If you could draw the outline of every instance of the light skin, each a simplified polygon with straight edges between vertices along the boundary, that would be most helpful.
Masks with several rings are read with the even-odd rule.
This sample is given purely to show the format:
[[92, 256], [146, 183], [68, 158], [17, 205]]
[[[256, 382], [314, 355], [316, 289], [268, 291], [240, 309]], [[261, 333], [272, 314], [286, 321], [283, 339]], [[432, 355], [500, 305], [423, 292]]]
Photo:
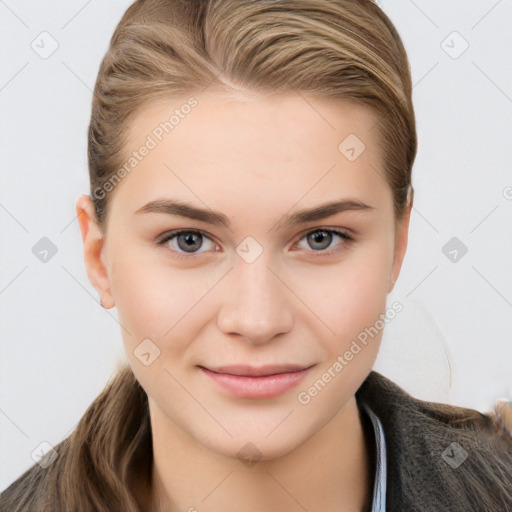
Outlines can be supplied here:
[[[297, 394], [310, 388], [347, 351], [356, 336], [386, 313], [386, 299], [399, 274], [406, 249], [411, 205], [399, 222], [394, 218], [392, 192], [384, 177], [373, 113], [365, 107], [337, 100], [294, 95], [222, 97], [212, 93], [197, 95], [198, 104], [117, 186], [109, 204], [110, 210], [105, 234], [96, 222], [90, 197], [82, 195], [75, 203], [84, 245], [84, 258], [89, 279], [106, 307], [117, 307], [126, 353], [136, 378], [148, 394], [154, 453], [153, 482], [150, 491], [136, 491], [144, 510], [217, 512], [246, 511], [368, 511], [373, 487], [373, 468], [369, 443], [354, 394], [370, 372], [378, 352], [382, 330], [306, 404], [300, 403]], [[199, 368], [233, 364], [260, 365], [280, 363], [312, 366], [300, 384], [273, 398], [239, 398], [223, 389]], [[142, 146], [154, 129], [187, 99], [176, 98], [146, 106], [132, 121], [126, 145], [128, 154]], [[199, 208], [224, 214], [230, 227], [163, 213], [135, 213], [152, 200], [173, 198]], [[296, 212], [339, 200], [363, 203], [371, 208], [349, 209], [300, 224], [285, 223]], [[350, 134], [356, 134], [367, 148], [352, 162], [337, 147]], [[174, 229], [192, 230], [199, 240], [190, 248], [176, 236], [158, 247], [155, 242], [161, 234]], [[133, 352], [145, 338], [159, 348], [160, 354], [149, 366], [144, 365]], [[240, 256], [236, 250], [250, 236], [263, 251], [252, 263]], [[245, 446], [254, 451], [257, 462], [248, 465], [238, 453]], [[344, 238], [325, 229], [345, 231], [353, 240]]]

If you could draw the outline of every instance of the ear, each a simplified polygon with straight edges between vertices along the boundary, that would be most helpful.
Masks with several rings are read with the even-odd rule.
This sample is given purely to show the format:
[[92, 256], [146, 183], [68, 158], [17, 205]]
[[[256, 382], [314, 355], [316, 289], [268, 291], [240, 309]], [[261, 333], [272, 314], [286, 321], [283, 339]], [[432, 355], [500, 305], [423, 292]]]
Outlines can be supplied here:
[[390, 275], [390, 279], [388, 293], [392, 291], [400, 273], [401, 268], [405, 255], [408, 243], [408, 238], [410, 219], [413, 203], [413, 191], [411, 191], [410, 196], [409, 203], [405, 210], [401, 219], [396, 221], [395, 228], [394, 256]]
[[96, 219], [94, 205], [90, 197], [86, 195], [81, 195], [76, 202], [76, 212], [83, 242], [83, 247], [84, 261], [89, 280], [100, 296], [100, 303], [107, 309], [114, 307], [114, 301], [110, 289], [104, 254], [104, 235], [99, 224]]

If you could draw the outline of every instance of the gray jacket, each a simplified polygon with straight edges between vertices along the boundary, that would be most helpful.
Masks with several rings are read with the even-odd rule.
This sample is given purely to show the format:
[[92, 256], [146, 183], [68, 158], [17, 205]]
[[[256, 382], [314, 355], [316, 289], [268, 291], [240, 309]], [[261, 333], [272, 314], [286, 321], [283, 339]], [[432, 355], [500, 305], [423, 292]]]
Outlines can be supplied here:
[[387, 485], [386, 510], [393, 512], [512, 512], [512, 438], [500, 430], [493, 417], [474, 410], [419, 400], [410, 395], [397, 385], [377, 372], [372, 371], [356, 393], [357, 401], [366, 402], [379, 418], [384, 430], [387, 454]]

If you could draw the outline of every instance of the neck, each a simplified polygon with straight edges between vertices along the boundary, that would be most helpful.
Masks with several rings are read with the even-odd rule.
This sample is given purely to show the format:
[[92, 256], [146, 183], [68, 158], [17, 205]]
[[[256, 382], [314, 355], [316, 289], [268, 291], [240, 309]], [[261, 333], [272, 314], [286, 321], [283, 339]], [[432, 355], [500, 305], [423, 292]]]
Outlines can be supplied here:
[[161, 412], [151, 411], [153, 446], [152, 482], [145, 497], [140, 499], [144, 511], [158, 512], [238, 510], [242, 509], [248, 512], [294, 510], [303, 510], [351, 512], [367, 512], [371, 507], [374, 473], [374, 454], [371, 427], [358, 410], [356, 401], [354, 396], [345, 407], [326, 425], [293, 451], [278, 459], [259, 461], [249, 467], [238, 460], [212, 451], [185, 434], [175, 424], [160, 416]]

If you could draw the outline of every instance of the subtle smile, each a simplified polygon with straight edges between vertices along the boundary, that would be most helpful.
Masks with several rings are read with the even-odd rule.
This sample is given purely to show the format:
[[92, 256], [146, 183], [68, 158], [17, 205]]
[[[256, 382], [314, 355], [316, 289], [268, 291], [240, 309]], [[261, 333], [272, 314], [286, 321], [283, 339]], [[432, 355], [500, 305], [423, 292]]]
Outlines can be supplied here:
[[236, 365], [234, 366], [228, 366], [211, 369], [199, 366], [203, 373], [213, 380], [224, 389], [233, 395], [240, 398], [260, 399], [271, 398], [281, 395], [295, 386], [304, 378], [308, 371], [313, 365], [307, 367], [295, 365], [281, 365], [258, 367]]

